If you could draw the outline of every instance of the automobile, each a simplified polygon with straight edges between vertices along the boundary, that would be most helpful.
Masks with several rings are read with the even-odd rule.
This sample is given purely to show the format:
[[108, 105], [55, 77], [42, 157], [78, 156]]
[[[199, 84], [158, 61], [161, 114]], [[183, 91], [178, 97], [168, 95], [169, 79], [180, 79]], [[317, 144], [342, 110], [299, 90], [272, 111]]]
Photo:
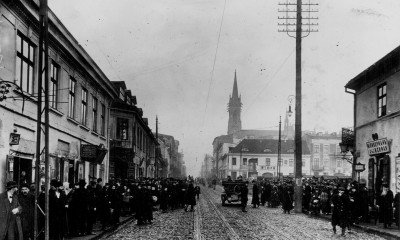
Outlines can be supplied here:
[[224, 189], [222, 193], [221, 194], [221, 198], [222, 206], [225, 206], [227, 202], [228, 203], [241, 203], [241, 198], [240, 194], [241, 192], [241, 188], [247, 185], [245, 184], [249, 182], [243, 181], [222, 181], [222, 185]]

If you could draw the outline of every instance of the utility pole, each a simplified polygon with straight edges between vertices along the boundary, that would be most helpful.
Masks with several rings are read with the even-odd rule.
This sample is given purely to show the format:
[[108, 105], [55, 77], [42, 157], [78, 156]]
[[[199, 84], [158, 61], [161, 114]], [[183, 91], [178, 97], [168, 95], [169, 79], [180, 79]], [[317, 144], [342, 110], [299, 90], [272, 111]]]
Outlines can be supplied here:
[[[49, 185], [49, 158], [48, 160], [49, 152], [49, 105], [48, 92], [49, 88], [48, 75], [48, 5], [47, 0], [40, 0], [39, 21], [39, 28], [40, 32], [39, 37], [39, 60], [38, 83], [37, 119], [37, 137], [35, 171], [35, 182], [36, 184], [35, 201], [36, 206], [34, 212], [34, 238], [38, 240], [39, 234], [43, 231], [38, 229], [38, 214], [45, 214], [44, 238], [47, 240], [49, 239], [49, 197], [48, 195], [50, 186]], [[39, 209], [38, 198], [41, 191], [40, 180], [40, 161], [44, 153], [45, 171], [45, 209]], [[44, 149], [41, 148], [41, 137], [42, 131], [44, 134]], [[44, 129], [42, 129], [42, 117], [44, 114]], [[42, 109], [43, 94], [44, 92], [44, 109]], [[43, 87], [43, 82], [44, 84], [44, 90]]]
[[278, 153], [277, 170], [277, 174], [279, 180], [280, 178], [280, 172], [281, 168], [280, 170], [281, 162], [281, 115], [280, 117], [279, 126], [279, 130], [278, 147]]
[[[292, 37], [296, 39], [296, 73], [295, 118], [295, 162], [294, 166], [295, 180], [295, 206], [294, 210], [297, 214], [302, 212], [302, 145], [301, 134], [302, 100], [301, 96], [302, 92], [302, 87], [301, 83], [302, 79], [301, 72], [301, 61], [302, 57], [301, 53], [302, 47], [302, 38], [308, 36], [312, 32], [317, 32], [319, 31], [313, 28], [319, 25], [315, 22], [318, 18], [311, 15], [318, 12], [318, 10], [312, 8], [319, 4], [309, 2], [303, 4], [301, 0], [297, 0], [297, 4], [292, 0], [285, 3], [279, 3], [280, 6], [284, 6], [284, 9], [280, 9], [277, 11], [286, 14], [282, 17], [277, 17], [281, 22], [277, 25], [284, 28], [277, 30], [280, 32], [286, 32], [288, 36]], [[307, 26], [303, 30], [303, 25]], [[296, 16], [292, 15], [296, 12]], [[301, 22], [304, 18], [305, 22]], [[303, 13], [306, 15], [303, 18]]]
[[157, 163], [159, 155], [158, 157], [158, 150], [157, 152], [158, 148], [158, 117], [156, 114], [156, 139], [155, 154], [155, 166], [156, 172], [155, 177], [158, 178], [158, 163]]

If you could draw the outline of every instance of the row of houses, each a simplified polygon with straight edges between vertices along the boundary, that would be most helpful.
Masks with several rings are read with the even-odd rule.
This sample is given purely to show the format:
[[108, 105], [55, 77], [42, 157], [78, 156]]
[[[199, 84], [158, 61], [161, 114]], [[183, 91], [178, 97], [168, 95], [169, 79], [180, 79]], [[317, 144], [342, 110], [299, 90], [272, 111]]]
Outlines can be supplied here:
[[[66, 28], [49, 8], [48, 15], [49, 27], [48, 31], [49, 59], [47, 63], [49, 90], [49, 176], [64, 182], [75, 182], [83, 178], [88, 182], [99, 177], [107, 181], [129, 178], [180, 175], [184, 164], [182, 154], [178, 154], [179, 142], [169, 137], [174, 144], [167, 144], [165, 138], [158, 139], [149, 126], [148, 118], [144, 117], [143, 110], [137, 106], [137, 99], [122, 81], [110, 81], [104, 73]], [[43, 178], [44, 168], [44, 157], [40, 158], [40, 169], [35, 169], [37, 150], [37, 136], [42, 133], [37, 130], [38, 115], [37, 106], [42, 99], [38, 98], [39, 50], [39, 2], [34, 0], [0, 1], [0, 191], [4, 190], [5, 183], [9, 180], [33, 182], [37, 170]], [[41, 118], [42, 128], [44, 128], [44, 118]], [[173, 173], [169, 170], [172, 165]]]

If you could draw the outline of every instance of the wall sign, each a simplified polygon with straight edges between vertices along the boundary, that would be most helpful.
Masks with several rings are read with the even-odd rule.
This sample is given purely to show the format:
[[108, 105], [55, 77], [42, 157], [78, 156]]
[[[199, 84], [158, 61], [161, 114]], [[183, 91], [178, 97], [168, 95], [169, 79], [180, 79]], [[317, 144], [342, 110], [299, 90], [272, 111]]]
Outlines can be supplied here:
[[390, 152], [389, 142], [386, 137], [375, 141], [371, 141], [366, 143], [368, 152], [369, 155], [372, 156]]
[[9, 144], [12, 145], [19, 145], [20, 138], [20, 134], [12, 133], [11, 132], [10, 137]]

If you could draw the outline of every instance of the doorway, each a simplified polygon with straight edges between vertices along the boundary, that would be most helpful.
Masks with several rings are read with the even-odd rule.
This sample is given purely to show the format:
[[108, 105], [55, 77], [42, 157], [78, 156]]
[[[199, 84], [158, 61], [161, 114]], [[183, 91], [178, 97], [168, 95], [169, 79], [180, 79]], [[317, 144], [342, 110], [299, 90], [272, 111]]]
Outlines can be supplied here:
[[32, 183], [32, 160], [30, 159], [22, 158], [18, 157], [14, 157], [14, 169], [13, 180], [17, 183], [20, 188], [21, 183], [25, 183], [29, 185]]

